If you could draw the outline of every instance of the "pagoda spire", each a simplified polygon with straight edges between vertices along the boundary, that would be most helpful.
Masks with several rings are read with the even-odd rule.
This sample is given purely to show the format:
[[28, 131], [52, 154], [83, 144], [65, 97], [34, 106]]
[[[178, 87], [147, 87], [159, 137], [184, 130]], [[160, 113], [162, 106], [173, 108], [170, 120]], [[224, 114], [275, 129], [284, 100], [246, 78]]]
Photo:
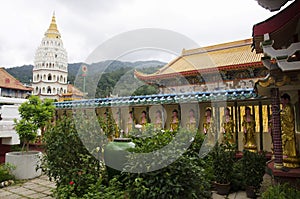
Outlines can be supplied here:
[[60, 38], [61, 36], [57, 28], [57, 26], [55, 16], [55, 12], [54, 10], [51, 22], [49, 27], [45, 34], [46, 37], [51, 38]]

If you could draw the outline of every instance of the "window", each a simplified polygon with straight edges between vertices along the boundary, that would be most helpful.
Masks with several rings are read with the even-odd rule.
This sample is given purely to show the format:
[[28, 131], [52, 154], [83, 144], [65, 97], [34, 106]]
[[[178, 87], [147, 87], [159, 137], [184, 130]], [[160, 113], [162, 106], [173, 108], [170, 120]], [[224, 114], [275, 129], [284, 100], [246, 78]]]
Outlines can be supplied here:
[[52, 77], [50, 73], [48, 75], [48, 80], [51, 81], [52, 79]]
[[51, 88], [52, 87], [48, 86], [47, 91], [47, 93], [51, 94]]

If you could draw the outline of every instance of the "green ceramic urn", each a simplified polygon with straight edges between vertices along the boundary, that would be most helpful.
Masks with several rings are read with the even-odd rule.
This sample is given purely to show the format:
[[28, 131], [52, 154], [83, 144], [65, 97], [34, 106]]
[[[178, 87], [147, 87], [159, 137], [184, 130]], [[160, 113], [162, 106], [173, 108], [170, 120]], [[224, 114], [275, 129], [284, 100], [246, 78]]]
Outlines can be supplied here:
[[113, 141], [107, 144], [104, 150], [104, 160], [108, 171], [109, 179], [113, 178], [113, 176], [119, 174], [123, 170], [124, 166], [127, 161], [127, 156], [129, 153], [127, 150], [135, 147], [135, 145], [131, 140], [130, 138], [115, 138]]

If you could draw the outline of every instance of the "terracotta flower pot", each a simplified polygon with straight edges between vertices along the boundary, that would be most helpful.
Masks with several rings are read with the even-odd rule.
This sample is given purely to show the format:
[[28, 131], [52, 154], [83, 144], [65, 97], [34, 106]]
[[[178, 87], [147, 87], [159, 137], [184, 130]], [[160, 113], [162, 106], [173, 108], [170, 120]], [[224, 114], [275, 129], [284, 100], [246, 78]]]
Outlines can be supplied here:
[[215, 187], [217, 191], [218, 194], [221, 195], [228, 195], [231, 187], [230, 183], [224, 184], [222, 184], [215, 182]]
[[255, 188], [252, 186], [246, 186], [246, 196], [249, 198], [255, 198], [256, 197]]
[[135, 146], [135, 145], [131, 140], [130, 138], [116, 138], [113, 140], [114, 141], [107, 144], [104, 150], [104, 158], [106, 166], [108, 170], [108, 174], [110, 179], [112, 179], [115, 175], [119, 174], [123, 170], [124, 166], [127, 161], [127, 157], [126, 157], [129, 153], [127, 149], [136, 147]]

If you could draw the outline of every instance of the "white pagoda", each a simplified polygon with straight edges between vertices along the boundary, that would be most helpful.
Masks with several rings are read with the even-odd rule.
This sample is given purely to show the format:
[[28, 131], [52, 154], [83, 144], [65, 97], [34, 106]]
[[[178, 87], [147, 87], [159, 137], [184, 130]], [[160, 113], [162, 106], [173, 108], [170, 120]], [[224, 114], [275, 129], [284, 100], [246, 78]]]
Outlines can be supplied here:
[[58, 100], [61, 95], [67, 93], [67, 78], [68, 74], [67, 53], [63, 45], [60, 34], [58, 30], [54, 14], [53, 14], [51, 23], [43, 38], [41, 43], [36, 52], [35, 57], [33, 71], [33, 80], [32, 84], [33, 88], [33, 95], [37, 95], [43, 99], [46, 98], [54, 99]]

